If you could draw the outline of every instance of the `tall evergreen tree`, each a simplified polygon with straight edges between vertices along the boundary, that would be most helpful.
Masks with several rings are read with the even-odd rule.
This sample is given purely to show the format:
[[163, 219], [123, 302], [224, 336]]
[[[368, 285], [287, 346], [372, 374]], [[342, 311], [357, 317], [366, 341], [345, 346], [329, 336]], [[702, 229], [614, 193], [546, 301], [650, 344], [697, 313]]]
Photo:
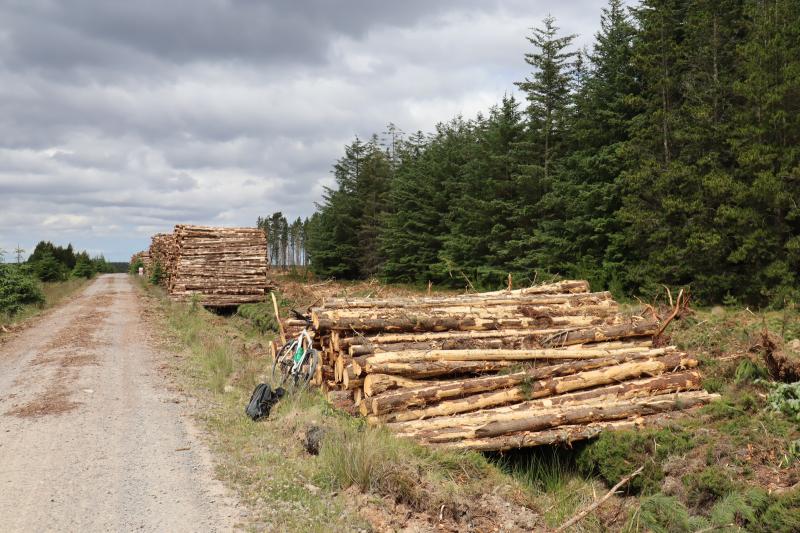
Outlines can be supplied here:
[[559, 36], [559, 30], [553, 17], [549, 16], [543, 20], [543, 27], [534, 29], [529, 41], [535, 47], [532, 52], [525, 54], [525, 60], [533, 69], [531, 76], [516, 84], [524, 93], [528, 102], [525, 114], [526, 130], [525, 140], [516, 144], [514, 151], [516, 186], [520, 196], [511, 217], [516, 230], [507, 245], [514, 269], [524, 273], [536, 269], [547, 267], [539, 253], [542, 241], [547, 239], [547, 234], [541, 232], [541, 220], [560, 215], [548, 211], [549, 203], [542, 203], [542, 199], [552, 187], [559, 174], [559, 167], [567, 149], [566, 145], [573, 109], [578, 53], [570, 48], [576, 35]]

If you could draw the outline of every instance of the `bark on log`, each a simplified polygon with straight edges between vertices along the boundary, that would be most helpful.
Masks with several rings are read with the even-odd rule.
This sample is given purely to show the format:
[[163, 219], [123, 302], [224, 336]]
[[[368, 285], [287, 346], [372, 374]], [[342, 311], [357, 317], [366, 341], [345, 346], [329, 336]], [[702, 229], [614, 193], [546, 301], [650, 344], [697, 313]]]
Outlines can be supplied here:
[[388, 352], [367, 356], [366, 361], [367, 369], [369, 373], [369, 366], [382, 363], [406, 363], [428, 361], [485, 361], [489, 360], [504, 361], [521, 361], [571, 359], [585, 359], [608, 356], [625, 353], [648, 353], [652, 355], [658, 355], [664, 353], [673, 347], [658, 348], [625, 346], [611, 349], [601, 345], [591, 348], [585, 347], [577, 348], [573, 347], [523, 350], [490, 350], [478, 349], [456, 350], [423, 350], [399, 352]]
[[382, 374], [369, 374], [365, 376], [363, 388], [365, 396], [369, 397], [378, 395], [386, 391], [403, 388], [407, 388], [431, 385], [439, 382], [428, 380], [417, 380], [405, 378], [396, 375]]
[[[489, 422], [498, 420], [505, 421], [525, 418], [533, 414], [541, 414], [576, 405], [610, 404], [621, 400], [654, 396], [678, 392], [700, 389], [702, 380], [700, 373], [695, 371], [665, 374], [655, 377], [629, 381], [622, 384], [613, 385], [541, 399], [468, 413], [402, 422], [388, 423], [389, 429], [399, 436], [410, 437], [417, 437], [429, 431], [441, 430], [447, 428], [459, 428], [465, 431], [479, 427]], [[367, 421], [373, 424], [390, 419], [391, 414], [383, 417], [370, 417]]]
[[547, 316], [504, 318], [476, 318], [468, 315], [456, 316], [434, 316], [426, 317], [400, 316], [387, 319], [373, 319], [356, 317], [351, 319], [332, 320], [316, 318], [313, 326], [319, 331], [331, 330], [369, 332], [379, 331], [394, 332], [438, 332], [452, 330], [466, 331], [481, 330], [526, 329], [530, 330], [575, 327], [587, 328], [592, 326], [611, 325], [619, 322], [619, 318], [611, 313], [602, 316]]
[[364, 366], [366, 374], [390, 374], [399, 375], [409, 378], [425, 378], [496, 372], [520, 364], [513, 361], [422, 361], [407, 363], [378, 363], [374, 364], [368, 363]]
[[573, 425], [616, 420], [651, 415], [700, 406], [720, 396], [703, 391], [686, 392], [626, 400], [605, 404], [575, 405], [544, 413], [529, 412], [527, 417], [511, 420], [493, 420], [478, 428], [467, 430], [460, 428], [450, 428], [439, 430], [432, 430], [420, 435], [423, 440], [430, 443], [467, 439], [487, 438], [523, 432], [536, 432], [564, 425]]
[[483, 293], [453, 296], [415, 297], [380, 299], [367, 298], [363, 299], [325, 299], [321, 307], [327, 310], [361, 310], [365, 311], [378, 309], [423, 308], [477, 304], [484, 307], [511, 305], [548, 305], [569, 303], [576, 305], [613, 300], [611, 292], [602, 292], [567, 294], [512, 294], [488, 296]]
[[601, 357], [533, 368], [511, 374], [468, 378], [409, 388], [380, 395], [372, 399], [373, 405], [377, 405], [377, 412], [386, 412], [409, 407], [419, 407], [451, 398], [516, 386], [529, 381], [569, 375], [634, 361], [658, 361], [657, 356], [633, 353], [606, 357]]
[[[400, 411], [388, 421], [403, 421], [461, 413], [533, 399], [548, 397], [573, 391], [587, 389], [644, 376], [652, 376], [680, 369], [691, 368], [697, 365], [697, 361], [681, 353], [666, 355], [658, 360], [636, 361], [567, 376], [535, 381], [531, 383], [503, 390], [472, 395], [453, 400], [446, 400], [429, 407], [413, 410]], [[383, 414], [372, 398], [371, 407], [373, 416]]]

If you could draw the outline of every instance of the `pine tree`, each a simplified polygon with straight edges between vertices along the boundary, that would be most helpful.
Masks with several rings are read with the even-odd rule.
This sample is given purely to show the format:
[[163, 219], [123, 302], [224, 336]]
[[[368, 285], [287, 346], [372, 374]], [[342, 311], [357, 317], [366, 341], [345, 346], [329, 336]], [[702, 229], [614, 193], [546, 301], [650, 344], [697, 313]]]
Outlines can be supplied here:
[[548, 268], [540, 252], [541, 245], [550, 238], [540, 221], [561, 216], [551, 201], [541, 202], [557, 179], [567, 148], [566, 144], [573, 111], [575, 85], [578, 65], [578, 52], [569, 49], [576, 35], [558, 36], [558, 28], [553, 17], [549, 16], [544, 19], [542, 28], [536, 28], [528, 39], [535, 51], [525, 54], [525, 60], [534, 70], [531, 76], [516, 85], [525, 93], [528, 103], [525, 114], [526, 126], [525, 139], [517, 144], [512, 151], [514, 157], [516, 188], [519, 193], [518, 200], [512, 216], [515, 231], [507, 244], [512, 269], [524, 274], [539, 268]]
[[800, 79], [800, 5], [794, 0], [749, 0], [746, 7], [747, 39], [738, 49], [738, 59], [741, 65], [741, 79], [735, 86], [736, 95], [740, 98], [735, 127], [730, 139], [739, 169], [737, 195], [739, 209], [729, 211], [721, 222], [735, 226], [735, 244], [728, 260], [748, 274], [748, 283], [737, 288], [745, 301], [783, 303], [783, 296], [798, 295], [797, 285], [800, 280], [800, 174], [800, 114], [798, 110]]

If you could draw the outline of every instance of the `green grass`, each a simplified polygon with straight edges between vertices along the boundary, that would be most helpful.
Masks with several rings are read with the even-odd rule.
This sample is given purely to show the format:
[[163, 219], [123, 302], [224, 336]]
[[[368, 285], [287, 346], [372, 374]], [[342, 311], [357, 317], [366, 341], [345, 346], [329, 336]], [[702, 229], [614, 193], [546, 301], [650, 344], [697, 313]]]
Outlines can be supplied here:
[[[248, 317], [236, 316], [225, 318], [210, 313], [201, 307], [168, 302], [159, 288], [141, 283], [160, 316], [164, 316], [167, 334], [186, 356], [176, 368], [186, 389], [204, 401], [199, 417], [209, 432], [210, 441], [219, 462], [219, 474], [255, 512], [252, 522], [257, 529], [288, 531], [351, 531], [368, 527], [343, 494], [351, 488], [379, 499], [406, 504], [411, 510], [456, 518], [488, 491], [500, 490], [524, 501], [521, 485], [492, 465], [481, 454], [432, 450], [393, 436], [385, 429], [368, 426], [365, 422], [334, 410], [315, 389], [294, 389], [277, 403], [268, 419], [255, 423], [244, 416], [244, 407], [254, 386], [260, 382], [269, 382], [271, 362], [268, 356], [247, 354], [247, 344], [267, 341], [260, 327]], [[323, 428], [325, 435], [319, 456], [309, 455], [302, 447], [303, 434], [313, 425]]]
[[[548, 527], [556, 527], [601, 496], [620, 479], [644, 463], [646, 471], [626, 488], [630, 496], [614, 497], [576, 526], [575, 531], [692, 531], [712, 526], [721, 531], [769, 530], [754, 524], [767, 523], [776, 531], [792, 531], [800, 499], [792, 494], [760, 498], [759, 486], [774, 464], [782, 476], [798, 468], [800, 428], [783, 414], [769, 408], [758, 344], [765, 325], [788, 341], [799, 335], [796, 310], [753, 313], [746, 310], [698, 311], [693, 317], [674, 323], [672, 341], [701, 359], [705, 388], [723, 396], [693, 416], [674, 421], [668, 428], [605, 434], [591, 443], [576, 445], [576, 449], [547, 448], [496, 457], [429, 450], [333, 410], [316, 391], [293, 391], [278, 403], [267, 421], [252, 423], [242, 412], [255, 384], [269, 381], [270, 357], [247, 350], [250, 345], [266, 344], [274, 333], [271, 304], [247, 306], [231, 317], [217, 317], [198, 306], [171, 304], [159, 296], [161, 289], [147, 286], [179, 349], [188, 354], [178, 368], [187, 389], [204, 400], [200, 415], [218, 457], [220, 477], [234, 487], [253, 513], [251, 528], [287, 531], [350, 531], [368, 527], [353, 505], [353, 493], [363, 493], [376, 507], [397, 501], [414, 511], [454, 517], [494, 491], [538, 509]], [[302, 438], [312, 425], [325, 429], [320, 456], [311, 456], [303, 450]], [[383, 294], [383, 288], [363, 282], [342, 287], [351, 295]], [[678, 487], [675, 493], [663, 494], [666, 479]], [[282, 313], [292, 306], [291, 300], [280, 298]]]
[[45, 300], [43, 305], [27, 305], [18, 313], [12, 316], [4, 313], [0, 313], [0, 325], [9, 325], [22, 322], [41, 313], [42, 312], [55, 306], [85, 286], [90, 280], [83, 278], [71, 278], [62, 282], [48, 282], [40, 283]]

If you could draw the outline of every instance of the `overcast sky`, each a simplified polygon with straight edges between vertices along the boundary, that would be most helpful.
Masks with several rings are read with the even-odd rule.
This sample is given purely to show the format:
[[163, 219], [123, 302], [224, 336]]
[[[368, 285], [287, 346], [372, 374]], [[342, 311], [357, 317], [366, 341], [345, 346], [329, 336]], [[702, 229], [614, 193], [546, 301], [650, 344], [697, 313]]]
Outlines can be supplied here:
[[148, 247], [150, 235], [182, 222], [218, 225], [254, 225], [256, 218], [280, 210], [290, 218], [310, 215], [324, 185], [331, 183], [330, 167], [355, 135], [367, 137], [392, 122], [405, 132], [431, 131], [435, 124], [459, 114], [470, 117], [494, 104], [529, 72], [522, 55], [530, 48], [525, 38], [549, 11], [564, 31], [579, 34], [578, 47], [590, 43], [606, 0], [407, 0], [403, 2], [310, 0], [263, 1], [251, 0], [0, 0], [0, 247], [10, 252], [18, 243], [29, 251], [40, 238], [74, 246], [114, 260], [127, 260], [133, 252]]

